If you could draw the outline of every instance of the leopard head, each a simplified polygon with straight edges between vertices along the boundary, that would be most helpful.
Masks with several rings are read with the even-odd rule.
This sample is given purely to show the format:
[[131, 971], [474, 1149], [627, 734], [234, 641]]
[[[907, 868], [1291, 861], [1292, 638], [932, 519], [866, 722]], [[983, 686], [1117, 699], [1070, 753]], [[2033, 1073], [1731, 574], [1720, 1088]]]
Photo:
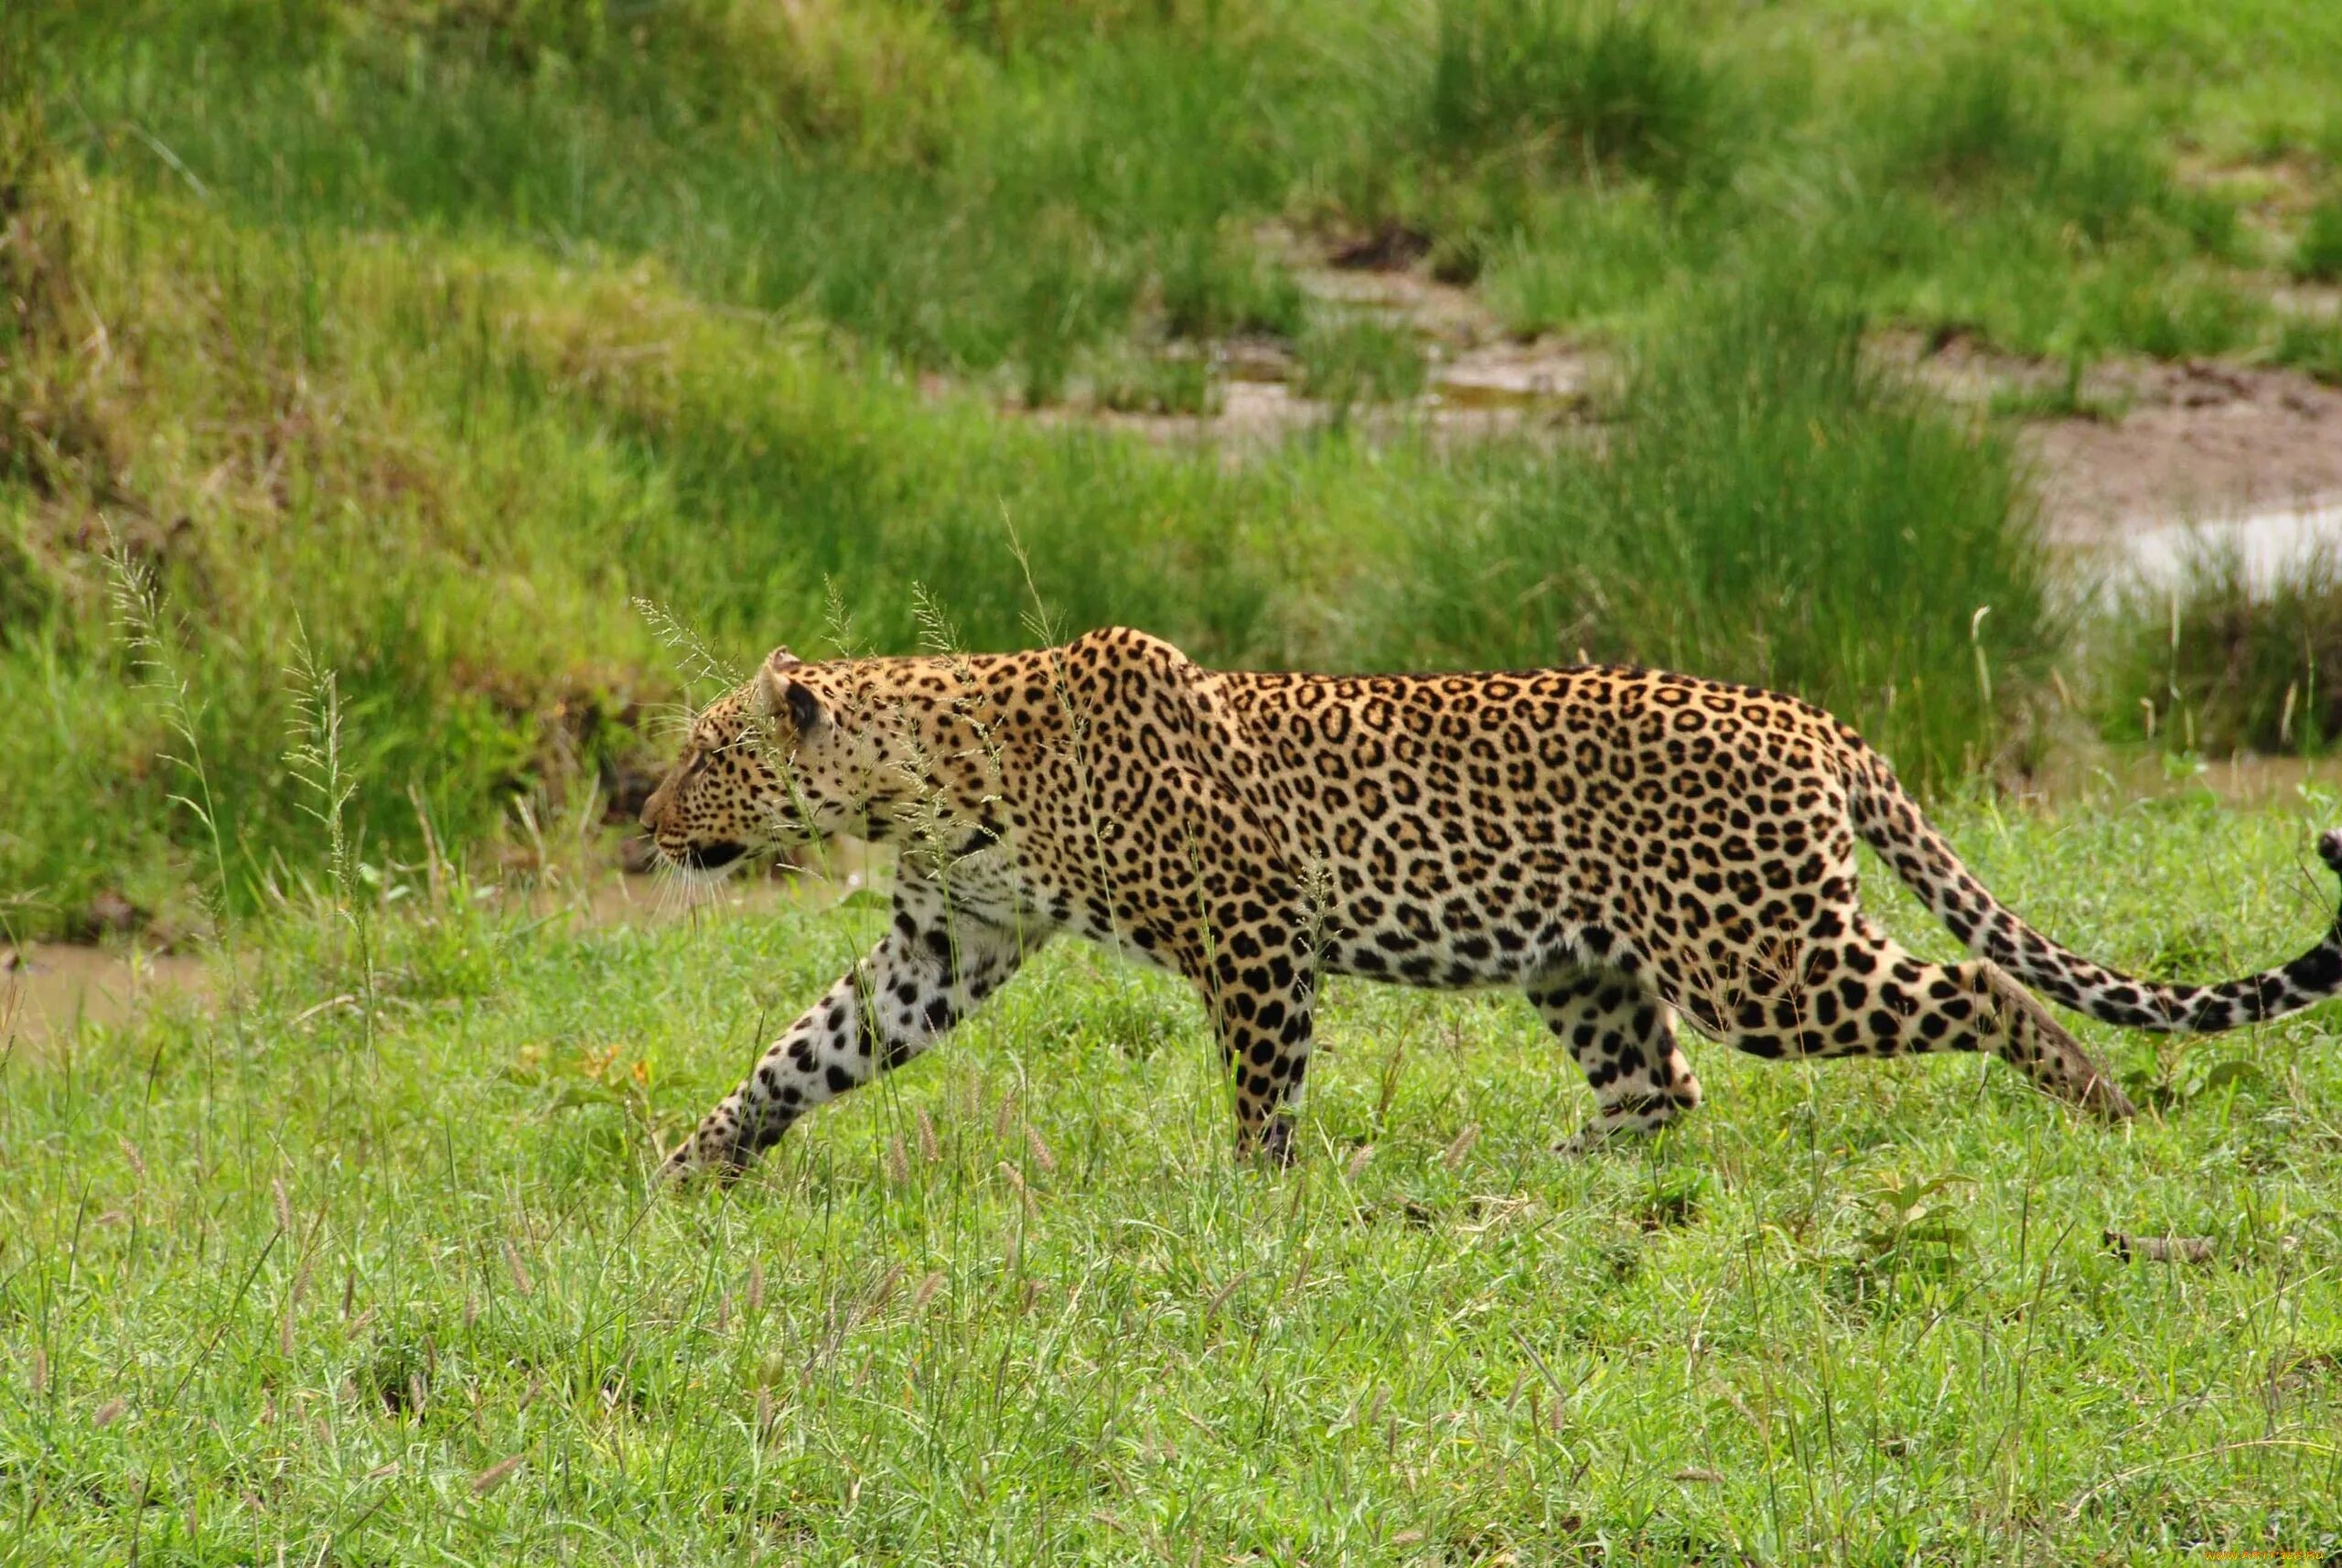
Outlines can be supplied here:
[[803, 662], [783, 647], [772, 651], [754, 679], [719, 699], [698, 716], [679, 758], [646, 802], [640, 817], [667, 864], [693, 871], [722, 872], [753, 854], [855, 830], [864, 819], [878, 750], [845, 714], [839, 670]]

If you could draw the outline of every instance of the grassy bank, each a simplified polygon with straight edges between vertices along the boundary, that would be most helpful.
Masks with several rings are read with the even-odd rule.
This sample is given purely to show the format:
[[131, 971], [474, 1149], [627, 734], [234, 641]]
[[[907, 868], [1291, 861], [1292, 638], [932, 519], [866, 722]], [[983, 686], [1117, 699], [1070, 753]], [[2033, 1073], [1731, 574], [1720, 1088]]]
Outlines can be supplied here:
[[[1970, 1059], [1786, 1069], [1694, 1048], [1710, 1103], [1658, 1144], [1577, 1164], [1547, 1153], [1591, 1099], [1522, 1004], [1345, 985], [1331, 993], [1295, 1169], [1235, 1167], [1201, 1019], [1176, 985], [1072, 946], [1051, 950], [943, 1049], [801, 1126], [741, 1188], [646, 1204], [643, 1165], [870, 936], [871, 911], [809, 909], [635, 930], [522, 918], [415, 886], [361, 973], [345, 918], [285, 923], [240, 959], [241, 1006], [71, 1039], [0, 1068], [0, 1525], [18, 1561], [463, 1561], [1046, 1563], [1391, 1561], [2133, 1562], [2207, 1551], [2331, 1552], [2342, 1544], [2337, 1147], [2342, 1042], [2324, 1015], [2160, 1055], [2145, 1038], [2085, 1030], [2158, 1116], [2117, 1132], [2077, 1123], [2003, 1069]], [[2159, 974], [2231, 973], [2295, 948], [2331, 898], [2300, 863], [2334, 806], [2244, 816], [2186, 800], [2046, 819], [1956, 812], [1958, 845], [2002, 895], [2083, 950]], [[2123, 1261], [2105, 1231], [2209, 1238], [2208, 1264]], [[1899, 933], [1937, 952], [1945, 939], [1899, 895], [1877, 893]]]
[[[1793, 687], [1853, 718], [1928, 787], [2037, 746], [2042, 682], [2067, 653], [2006, 442], [1864, 369], [1853, 350], [1864, 324], [1959, 328], [2015, 349], [2336, 356], [2328, 327], [2274, 314], [2272, 279], [2318, 276], [2332, 169], [2324, 11], [2267, 4], [2216, 37], [2174, 9], [2070, 5], [1993, 23], [1957, 6], [1652, 9], [1542, 0], [1273, 8], [539, 4], [299, 4], [11, 8], [0, 101], [0, 914], [18, 935], [92, 930], [125, 908], [174, 938], [272, 901], [320, 843], [284, 757], [296, 694], [285, 671], [296, 628], [347, 700], [358, 829], [374, 864], [531, 838], [637, 774], [686, 685], [631, 599], [661, 601], [736, 658], [783, 639], [898, 651], [920, 640], [919, 590], [971, 646], [1026, 643], [1037, 609], [1063, 628], [1135, 621], [1215, 661], [1363, 668], [1629, 658]], [[1624, 354], [1584, 445], [1450, 445], [1347, 423], [1236, 465], [1014, 414], [1074, 393], [1142, 408], [1209, 403], [1209, 343], [1255, 335], [1292, 348], [1300, 386], [1348, 403], [1405, 394], [1423, 366], [1398, 334], [1313, 300], [1295, 267], [1345, 250], [1468, 280], [1510, 327], [1592, 336]], [[117, 600], [152, 582], [156, 658], [134, 659]], [[172, 797], [208, 799], [216, 835]]]
[[[662, 744], [654, 720], [685, 695], [672, 658], [628, 601], [662, 601], [737, 656], [771, 644], [916, 647], [922, 589], [970, 646], [1027, 643], [1037, 611], [1061, 628], [1141, 623], [1213, 661], [1359, 667], [1562, 662], [1583, 650], [1793, 686], [1861, 721], [1920, 781], [1942, 780], [2004, 744], [2055, 633], [2042, 615], [2042, 563], [2007, 450], [1862, 366], [1852, 317], [1759, 278], [1707, 293], [1638, 361], [1617, 395], [1621, 438], [1602, 450], [1503, 441], [1456, 454], [1421, 439], [1328, 432], [1240, 466], [1087, 430], [1004, 423], [982, 399], [937, 397], [839, 363], [820, 329], [701, 301], [656, 265], [559, 265], [522, 247], [245, 227], [177, 196], [139, 196], [64, 161], [37, 169], [26, 200], [30, 316], [14, 361], [7, 521], [16, 597], [0, 689], [27, 719], [0, 743], [16, 793], [0, 847], [25, 929], [58, 929], [107, 888], [188, 929], [189, 886], [249, 908], [318, 842], [283, 757], [296, 688], [285, 675], [296, 627], [341, 682], [362, 835], [397, 859], [493, 834], [519, 800], [578, 799], [629, 756]], [[120, 589], [152, 580], [156, 657], [133, 658]], [[201, 790], [223, 844], [170, 798]], [[191, 744], [168, 739], [180, 686]]]
[[1573, 328], [1667, 312], [1671, 281], [1819, 228], [1848, 233], [1864, 300], [1926, 324], [1978, 328], [2016, 349], [2214, 351], [2277, 338], [2250, 272], [2316, 257], [2315, 182], [2271, 207], [2255, 170], [2331, 158], [2337, 26], [2322, 8], [2273, 3], [2206, 30], [2176, 5], [2065, 6], [1993, 21], [1965, 6], [1641, 7], [1596, 0], [1456, 0], [1368, 5], [977, 7], [446, 4], [423, 6], [217, 4], [99, 6], [49, 29], [47, 70], [71, 87], [75, 141], [97, 163], [149, 185], [192, 189], [255, 222], [518, 235], [555, 253], [657, 254], [696, 293], [757, 308], [803, 310], [892, 355], [967, 372], [997, 370], [1037, 397], [1138, 324], [1176, 337], [1296, 328], [1300, 303], [1253, 231], [1264, 219], [1350, 233], [1404, 229], [1454, 277], [1484, 276], [1516, 325]]

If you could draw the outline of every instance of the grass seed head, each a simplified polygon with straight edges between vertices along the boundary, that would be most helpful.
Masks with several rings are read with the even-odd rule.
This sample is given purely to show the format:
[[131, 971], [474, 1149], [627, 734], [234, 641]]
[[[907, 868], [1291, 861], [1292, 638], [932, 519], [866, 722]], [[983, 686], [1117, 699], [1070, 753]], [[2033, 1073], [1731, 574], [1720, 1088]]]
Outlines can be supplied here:
[[510, 1275], [517, 1290], [525, 1297], [533, 1294], [532, 1280], [518, 1251], [510, 1240], [506, 1240], [501, 1245]]
[[1451, 1174], [1459, 1168], [1479, 1136], [1479, 1129], [1476, 1123], [1468, 1123], [1461, 1130], [1442, 1155], [1442, 1163]]
[[478, 1474], [470, 1484], [474, 1498], [485, 1498], [507, 1483], [523, 1464], [523, 1455], [516, 1455], [500, 1461]]

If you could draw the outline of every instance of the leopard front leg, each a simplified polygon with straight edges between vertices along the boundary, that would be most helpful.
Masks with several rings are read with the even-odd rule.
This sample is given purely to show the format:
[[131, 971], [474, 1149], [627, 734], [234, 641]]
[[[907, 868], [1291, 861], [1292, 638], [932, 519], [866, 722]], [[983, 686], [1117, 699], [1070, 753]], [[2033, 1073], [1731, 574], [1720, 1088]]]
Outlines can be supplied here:
[[1240, 1155], [1257, 1151], [1279, 1165], [1292, 1163], [1293, 1114], [1299, 1108], [1312, 1044], [1316, 958], [1304, 934], [1276, 921], [1245, 921], [1241, 906], [1230, 908], [1198, 963], [1193, 976], [1213, 1022], [1222, 1059], [1231, 1076], [1238, 1122], [1236, 1146]]
[[1047, 940], [1047, 934], [954, 913], [931, 886], [908, 885], [897, 889], [893, 929], [766, 1050], [754, 1070], [704, 1117], [694, 1133], [667, 1158], [661, 1176], [675, 1180], [704, 1168], [736, 1176], [804, 1113], [921, 1053], [1011, 976], [1027, 955]]

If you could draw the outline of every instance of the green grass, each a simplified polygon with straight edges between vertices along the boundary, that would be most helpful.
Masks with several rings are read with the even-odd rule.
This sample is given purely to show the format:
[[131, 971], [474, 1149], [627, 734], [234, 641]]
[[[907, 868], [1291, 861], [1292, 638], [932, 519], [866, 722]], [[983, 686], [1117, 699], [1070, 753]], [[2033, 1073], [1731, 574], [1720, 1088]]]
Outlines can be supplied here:
[[[502, 913], [460, 888], [379, 922], [370, 984], [338, 917], [287, 918], [240, 952], [238, 1005], [11, 1051], [0, 1076], [0, 1526], [14, 1563], [414, 1561], [1047, 1563], [1213, 1562], [2153, 1562], [2218, 1550], [2330, 1552], [2342, 1543], [2342, 1316], [2336, 1307], [2342, 1042], [2326, 1014], [2159, 1054], [2142, 1037], [2083, 1031], [2166, 1111], [2121, 1131], [2078, 1123], [1999, 1067], [1971, 1059], [1780, 1068], [1694, 1047], [1710, 1103], [1660, 1141], [1574, 1164], [1547, 1152], [1590, 1106], [1583, 1082], [1520, 1002], [1334, 987], [1292, 1171], [1238, 1166], [1199, 1014], [1176, 985], [1072, 944], [1050, 950], [941, 1050], [805, 1123], [738, 1189], [650, 1199], [645, 1165], [847, 961], [880, 917], [855, 907], [614, 929]], [[2302, 864], [2327, 800], [2241, 816], [2191, 799], [2039, 818], [1961, 811], [1954, 836], [1993, 886], [2068, 942], [2156, 974], [2231, 973], [2294, 949], [2326, 919], [2332, 888]], [[2122, 1261], [2103, 1231], [2210, 1238], [2208, 1266]], [[1892, 925], [1933, 952], [1945, 942], [1905, 898], [1884, 898]]]
[[2151, 741], [2167, 749], [2222, 757], [2243, 752], [2315, 757], [2327, 751], [2342, 733], [2342, 564], [2330, 550], [2317, 550], [2273, 582], [2258, 581], [2236, 549], [2209, 542], [2191, 553], [2186, 586], [2176, 595], [2136, 595], [2120, 623], [2106, 633], [2111, 646], [2104, 681], [2111, 731], [2120, 736]]
[[2291, 263], [2295, 275], [2307, 281], [2328, 283], [2342, 281], [2342, 197], [2328, 196], [2310, 211]]
[[1410, 400], [1423, 392], [1426, 378], [1423, 352], [1408, 326], [1363, 317], [1332, 319], [1316, 325], [1299, 340], [1297, 391], [1343, 410], [1353, 404]]
[[[892, 354], [962, 371], [1005, 371], [1031, 397], [1055, 398], [1077, 353], [1153, 319], [1178, 331], [1295, 328], [1296, 311], [1246, 235], [1262, 220], [1414, 224], [1451, 256], [1508, 256], [1534, 268], [1572, 253], [1580, 212], [1658, 200], [1701, 215], [1662, 231], [1667, 262], [1628, 291], [1636, 314], [1665, 313], [1669, 272], [1716, 268], [1722, 235], [1758, 248], [1822, 228], [1874, 229], [1863, 245], [1874, 303], [1919, 322], [1982, 326], [2018, 348], [2165, 347], [2101, 297], [2199, 259], [2182, 309], [2200, 323], [2186, 351], [2250, 345], [2272, 328], [2237, 303], [2255, 296], [2230, 205], [2178, 179], [2174, 154], [2219, 134], [2259, 159], [2316, 148], [2336, 78], [2315, 49], [2337, 38], [2315, 5], [2268, 4], [2238, 27], [2272, 51], [2261, 60], [2159, 5], [2076, 6], [1984, 26], [1965, 7], [1637, 5], [1619, 0], [1400, 0], [1353, 7], [1296, 0], [1238, 14], [1206, 6], [1114, 7], [1085, 25], [1044, 5], [935, 12], [908, 5], [703, 5], [641, 13], [586, 2], [431, 7], [124, 4], [52, 20], [42, 57], [84, 155], [145, 185], [192, 189], [258, 222], [518, 235], [553, 252], [656, 253], [694, 291], [754, 307], [805, 309]], [[2229, 130], [2230, 94], [2260, 86], [2257, 123]]]
[[1224, 406], [1224, 389], [1211, 361], [1200, 355], [1139, 350], [1100, 356], [1089, 376], [1090, 401], [1098, 407], [1116, 412], [1165, 415], [1216, 416]]
[[1584, 5], [1566, 0], [1448, 0], [1439, 5], [1425, 114], [1431, 145], [1451, 157], [1496, 151], [1550, 160], [1568, 175], [1595, 165], [1651, 176], [1670, 187], [1695, 177], [1729, 134], [1725, 78], [1661, 13], [1623, 5]]

